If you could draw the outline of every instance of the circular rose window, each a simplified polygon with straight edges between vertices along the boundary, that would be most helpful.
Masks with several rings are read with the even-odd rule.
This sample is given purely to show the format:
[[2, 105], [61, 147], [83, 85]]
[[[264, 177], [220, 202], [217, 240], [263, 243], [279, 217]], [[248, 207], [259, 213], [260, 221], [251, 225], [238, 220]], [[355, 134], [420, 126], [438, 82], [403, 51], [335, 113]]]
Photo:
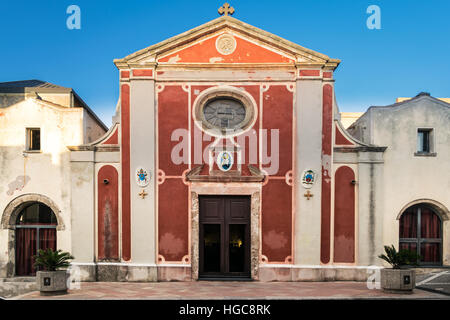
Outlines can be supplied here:
[[206, 92], [201, 98], [200, 96], [195, 105], [194, 115], [197, 126], [211, 135], [216, 136], [221, 136], [225, 135], [230, 136], [237, 135], [244, 132], [252, 126], [256, 117], [256, 109], [252, 100], [245, 95], [235, 89], [222, 89], [216, 89], [212, 92]]
[[245, 119], [246, 114], [246, 110], [243, 104], [240, 102], [231, 98], [217, 98], [210, 101], [204, 106], [203, 111], [203, 116], [206, 122], [213, 127], [217, 128], [221, 130], [233, 130], [241, 128]]

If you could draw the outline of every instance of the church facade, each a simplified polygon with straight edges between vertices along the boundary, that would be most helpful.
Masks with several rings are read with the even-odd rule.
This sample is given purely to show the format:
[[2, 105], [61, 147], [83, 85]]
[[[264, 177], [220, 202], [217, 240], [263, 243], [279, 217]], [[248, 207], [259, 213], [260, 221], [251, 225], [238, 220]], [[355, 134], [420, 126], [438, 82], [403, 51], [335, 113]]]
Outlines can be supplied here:
[[[367, 280], [369, 269], [383, 264], [377, 257], [383, 250], [383, 246], [392, 244], [420, 252], [422, 264], [450, 265], [449, 214], [450, 166], [448, 160], [450, 155], [449, 104], [425, 94], [389, 107], [371, 108], [347, 130], [341, 125], [334, 87], [334, 72], [341, 61], [290, 42], [226, 15], [189, 31], [114, 61], [119, 71], [120, 98], [112, 126], [106, 134], [94, 142], [68, 146], [71, 155], [66, 181], [70, 188], [70, 200], [63, 232], [71, 239], [64, 248], [73, 254], [84, 281], [188, 281], [202, 279], [249, 279], [265, 281]], [[9, 205], [28, 190], [24, 189], [4, 201], [11, 213], [22, 209]], [[3, 233], [13, 232], [16, 223], [3, 213]], [[8, 256], [12, 249], [2, 248], [2, 260], [13, 262]], [[14, 275], [14, 268], [9, 267], [10, 276]], [[55, 225], [63, 223], [56, 216]]]

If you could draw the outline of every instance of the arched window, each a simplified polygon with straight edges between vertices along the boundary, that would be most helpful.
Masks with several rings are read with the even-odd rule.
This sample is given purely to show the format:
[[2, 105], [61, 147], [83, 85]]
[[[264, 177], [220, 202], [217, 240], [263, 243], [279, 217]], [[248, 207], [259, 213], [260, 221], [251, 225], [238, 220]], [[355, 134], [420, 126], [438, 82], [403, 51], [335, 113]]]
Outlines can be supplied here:
[[442, 262], [442, 233], [440, 216], [429, 206], [423, 204], [419, 204], [411, 207], [405, 210], [400, 219], [400, 226], [399, 235], [400, 239], [399, 244], [400, 249], [406, 249], [417, 252], [421, 257], [420, 264], [427, 265], [440, 265]]
[[57, 220], [55, 214], [48, 206], [41, 203], [34, 202], [25, 206], [17, 216], [15, 237], [16, 245], [16, 275], [21, 276], [27, 276], [34, 275], [36, 271], [34, 267], [34, 261], [33, 256], [37, 254], [38, 250], [50, 248], [56, 251], [56, 234]]

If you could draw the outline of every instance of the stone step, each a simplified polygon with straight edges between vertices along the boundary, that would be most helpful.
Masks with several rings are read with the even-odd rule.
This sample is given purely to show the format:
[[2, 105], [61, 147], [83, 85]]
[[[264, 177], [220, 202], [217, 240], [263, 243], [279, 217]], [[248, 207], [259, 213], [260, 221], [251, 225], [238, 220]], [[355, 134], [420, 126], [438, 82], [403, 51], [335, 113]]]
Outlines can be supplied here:
[[36, 277], [13, 277], [11, 278], [0, 278], [0, 282], [17, 283], [23, 283], [36, 282]]
[[38, 287], [35, 282], [1, 282], [0, 285], [0, 297], [3, 298], [10, 298], [27, 293], [33, 291], [37, 291], [37, 287]]

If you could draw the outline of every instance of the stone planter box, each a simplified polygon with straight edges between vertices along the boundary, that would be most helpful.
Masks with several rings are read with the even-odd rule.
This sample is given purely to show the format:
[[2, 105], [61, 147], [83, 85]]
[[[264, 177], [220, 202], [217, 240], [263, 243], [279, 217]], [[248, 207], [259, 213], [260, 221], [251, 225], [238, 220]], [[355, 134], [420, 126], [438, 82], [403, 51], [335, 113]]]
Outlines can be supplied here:
[[70, 275], [64, 270], [57, 271], [38, 271], [36, 275], [36, 280], [38, 289], [41, 293], [41, 295], [59, 295], [67, 293], [67, 281]]
[[415, 286], [415, 270], [411, 269], [385, 269], [387, 268], [381, 270], [381, 285], [382, 289], [388, 292], [401, 293], [412, 293]]

